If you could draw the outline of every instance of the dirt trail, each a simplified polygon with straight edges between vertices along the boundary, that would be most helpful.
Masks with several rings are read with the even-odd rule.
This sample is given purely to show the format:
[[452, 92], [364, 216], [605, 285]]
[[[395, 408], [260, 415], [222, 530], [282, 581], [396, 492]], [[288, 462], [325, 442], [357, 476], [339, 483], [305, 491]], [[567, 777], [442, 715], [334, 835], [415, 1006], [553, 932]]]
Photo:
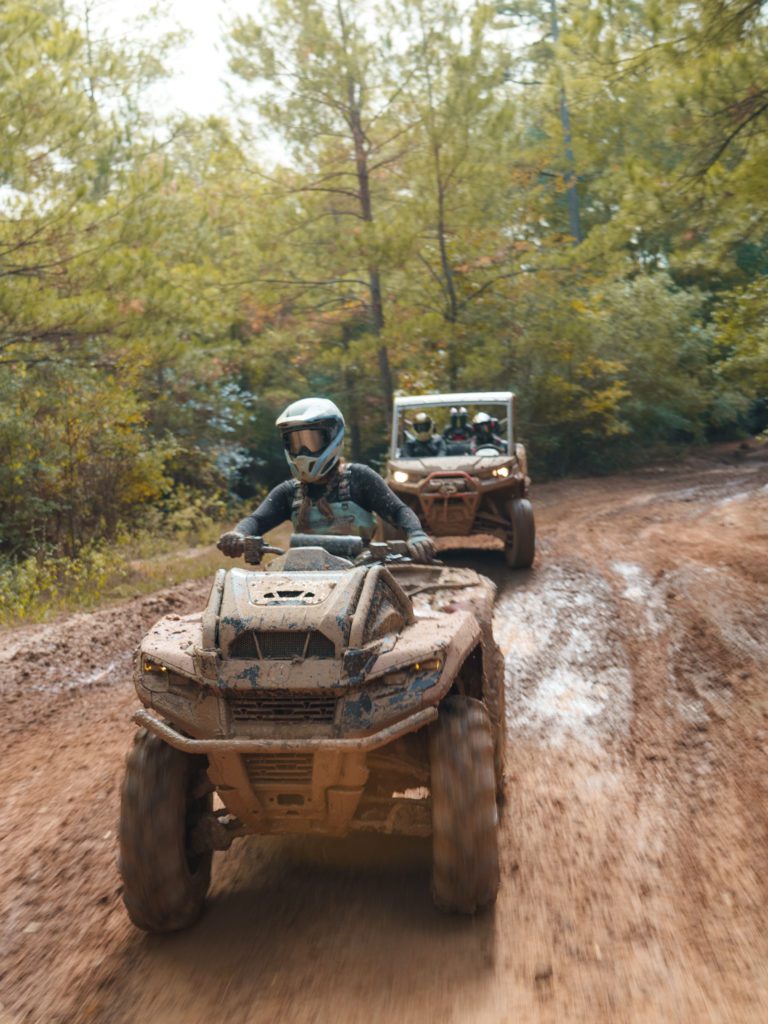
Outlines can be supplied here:
[[605, 479], [552, 484], [535, 488], [541, 551], [531, 573], [509, 573], [489, 551], [472, 553], [471, 564], [494, 577], [501, 588], [495, 625], [506, 656], [510, 739], [502, 889], [495, 915], [464, 921], [435, 913], [428, 896], [428, 851], [420, 842], [247, 840], [216, 857], [210, 909], [193, 931], [165, 938], [147, 937], [130, 927], [120, 904], [114, 838], [121, 764], [130, 742], [130, 652], [143, 627], [165, 611], [197, 608], [207, 588], [191, 584], [115, 609], [0, 634], [5, 754], [0, 770], [0, 1022], [191, 1024], [215, 1022], [510, 1022], [762, 1022], [768, 1019], [768, 940], [764, 926], [768, 877], [768, 461], [760, 451], [724, 450], [682, 465]]

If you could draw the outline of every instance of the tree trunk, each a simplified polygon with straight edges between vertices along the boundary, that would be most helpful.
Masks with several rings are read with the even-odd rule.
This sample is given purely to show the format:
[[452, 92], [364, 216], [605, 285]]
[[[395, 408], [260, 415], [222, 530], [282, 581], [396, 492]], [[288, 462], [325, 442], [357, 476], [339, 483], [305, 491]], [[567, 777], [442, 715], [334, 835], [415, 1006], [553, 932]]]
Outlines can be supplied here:
[[[443, 317], [449, 324], [456, 324], [458, 320], [458, 303], [453, 272], [448, 253], [445, 220], [445, 190], [442, 182], [439, 155], [439, 144], [434, 149], [435, 169], [437, 189], [437, 231], [441, 265], [444, 284], [445, 302]], [[455, 390], [458, 386], [458, 364], [455, 339], [451, 337], [448, 342], [448, 382], [450, 390]]]
[[360, 461], [362, 457], [361, 430], [358, 409], [358, 396], [355, 389], [354, 373], [348, 362], [350, 333], [345, 326], [342, 330], [342, 344], [345, 354], [343, 373], [343, 382], [345, 411], [345, 418], [349, 428], [350, 448], [352, 461]]
[[[347, 84], [349, 123], [353, 140], [361, 217], [365, 223], [374, 223], [370, 186], [365, 132], [363, 128], [360, 96], [354, 80], [350, 74]], [[380, 338], [384, 325], [384, 317], [380, 270], [376, 263], [368, 266], [369, 288], [369, 313], [372, 333]], [[377, 354], [382, 391], [385, 401], [385, 410], [387, 426], [391, 426], [391, 414], [394, 391], [393, 379], [386, 345], [380, 340]]]
[[[565, 182], [568, 208], [569, 230], [574, 239], [574, 244], [578, 245], [582, 240], [579, 203], [575, 170], [575, 159], [572, 144], [572, 134], [569, 109], [565, 87], [561, 83], [559, 95], [559, 112], [564, 141], [564, 151], [567, 167], [564, 177]], [[556, 0], [550, 0], [551, 31], [552, 39], [556, 43], [559, 38], [559, 26], [558, 22]]]

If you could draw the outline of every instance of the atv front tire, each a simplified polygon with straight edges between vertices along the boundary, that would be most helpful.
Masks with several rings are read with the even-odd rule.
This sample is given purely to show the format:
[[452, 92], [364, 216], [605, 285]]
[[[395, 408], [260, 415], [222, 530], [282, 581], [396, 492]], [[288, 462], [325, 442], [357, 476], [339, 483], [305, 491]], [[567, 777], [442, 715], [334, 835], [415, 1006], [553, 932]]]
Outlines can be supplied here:
[[495, 902], [499, 884], [498, 818], [492, 729], [488, 713], [482, 703], [472, 698], [454, 696], [446, 699], [440, 706], [438, 720], [429, 732], [430, 782], [432, 806], [433, 852], [432, 894], [435, 903], [441, 910], [472, 913]]
[[511, 568], [528, 568], [532, 565], [535, 554], [535, 523], [533, 510], [530, 501], [524, 498], [519, 498], [511, 501], [507, 507], [509, 518], [511, 522], [511, 539], [505, 546], [504, 552], [507, 565]]
[[130, 918], [137, 927], [149, 932], [169, 932], [189, 926], [200, 916], [210, 882], [212, 851], [197, 855], [190, 850], [190, 834], [202, 815], [212, 809], [212, 794], [204, 791], [206, 759], [177, 750], [144, 729], [136, 734], [133, 750], [128, 757], [122, 789], [119, 834], [119, 867], [123, 882], [123, 900]]

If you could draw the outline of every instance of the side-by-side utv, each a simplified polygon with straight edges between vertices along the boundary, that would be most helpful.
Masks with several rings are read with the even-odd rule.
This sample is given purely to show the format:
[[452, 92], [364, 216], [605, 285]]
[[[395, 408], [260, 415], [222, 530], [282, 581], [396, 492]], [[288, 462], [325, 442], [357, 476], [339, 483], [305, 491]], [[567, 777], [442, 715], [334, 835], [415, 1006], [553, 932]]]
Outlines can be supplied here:
[[[426, 531], [435, 537], [491, 536], [503, 541], [506, 563], [512, 568], [527, 568], [533, 563], [535, 552], [535, 526], [533, 510], [528, 497], [530, 484], [525, 447], [515, 439], [514, 393], [507, 391], [399, 396], [394, 399], [391, 445], [386, 475], [387, 483], [418, 515]], [[412, 455], [414, 434], [409, 429], [410, 417], [428, 411], [445, 443], [445, 454]], [[472, 418], [484, 411], [498, 428], [498, 434], [489, 441], [479, 441], [472, 429]], [[451, 429], [449, 408], [455, 420], [455, 410], [463, 410], [467, 429]], [[381, 534], [387, 540], [397, 535], [392, 527], [382, 523]]]

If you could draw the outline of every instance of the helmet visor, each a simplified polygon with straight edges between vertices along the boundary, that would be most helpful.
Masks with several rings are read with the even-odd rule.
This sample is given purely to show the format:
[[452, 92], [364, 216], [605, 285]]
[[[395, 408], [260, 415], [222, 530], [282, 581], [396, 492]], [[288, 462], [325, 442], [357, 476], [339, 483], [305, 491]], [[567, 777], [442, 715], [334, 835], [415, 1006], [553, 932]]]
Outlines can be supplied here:
[[330, 441], [330, 434], [327, 429], [303, 427], [298, 429], [284, 432], [284, 444], [287, 451], [292, 455], [299, 455], [303, 453], [312, 455], [321, 453], [327, 446]]
[[431, 433], [432, 428], [432, 424], [430, 420], [425, 420], [421, 421], [417, 421], [413, 424], [415, 432], [421, 434], [427, 434]]

